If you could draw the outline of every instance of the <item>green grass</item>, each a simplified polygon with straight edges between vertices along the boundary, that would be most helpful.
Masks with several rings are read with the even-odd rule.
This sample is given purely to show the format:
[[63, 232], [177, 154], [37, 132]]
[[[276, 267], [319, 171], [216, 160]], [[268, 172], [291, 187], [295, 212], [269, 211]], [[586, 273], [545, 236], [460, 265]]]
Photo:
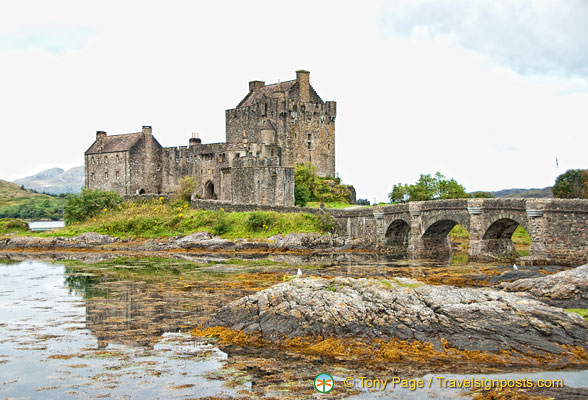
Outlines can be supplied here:
[[75, 236], [81, 233], [91, 231], [110, 235], [121, 238], [148, 238], [182, 236], [198, 231], [207, 231], [211, 233], [228, 239], [243, 238], [267, 238], [273, 235], [295, 232], [315, 232], [326, 233], [333, 228], [333, 221], [328, 216], [303, 213], [280, 213], [267, 211], [241, 212], [210, 211], [190, 208], [187, 203], [168, 203], [161, 199], [148, 202], [126, 202], [120, 210], [101, 210], [98, 215], [83, 222], [69, 225], [64, 228], [46, 233], [41, 236]]
[[29, 228], [27, 222], [20, 219], [2, 218], [0, 221], [0, 234], [14, 233], [15, 232], [20, 233], [29, 232]]
[[583, 317], [588, 320], [588, 309], [566, 309], [566, 311], [570, 312], [575, 313]]
[[[352, 205], [346, 202], [325, 202], [324, 204], [325, 208], [334, 209], [339, 209], [346, 208], [352, 206]], [[321, 203], [322, 202], [316, 201], [311, 201], [313, 202], [309, 202], [305, 205], [308, 207], [319, 208]]]

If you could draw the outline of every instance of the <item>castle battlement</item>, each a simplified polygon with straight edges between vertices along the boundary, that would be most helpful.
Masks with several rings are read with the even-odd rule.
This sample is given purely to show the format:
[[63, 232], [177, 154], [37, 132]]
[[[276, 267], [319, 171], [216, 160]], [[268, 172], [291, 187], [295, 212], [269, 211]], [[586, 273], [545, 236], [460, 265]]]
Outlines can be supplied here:
[[298, 70], [294, 80], [266, 85], [263, 81], [249, 81], [249, 92], [235, 108], [226, 110], [226, 142], [205, 144], [195, 133], [190, 137], [188, 146], [162, 147], [155, 138], [151, 126], [143, 126], [140, 132], [110, 135], [103, 131], [97, 131], [95, 141], [85, 154], [86, 187], [93, 189], [113, 190], [125, 195], [146, 193], [155, 194], [168, 194], [176, 191], [183, 176], [193, 177], [198, 184], [195, 195], [200, 198], [216, 199], [238, 203], [294, 205], [294, 168], [297, 164], [311, 162], [317, 167], [317, 173], [322, 176], [335, 176], [335, 133], [336, 103], [332, 101], [323, 101], [310, 84], [308, 71]]

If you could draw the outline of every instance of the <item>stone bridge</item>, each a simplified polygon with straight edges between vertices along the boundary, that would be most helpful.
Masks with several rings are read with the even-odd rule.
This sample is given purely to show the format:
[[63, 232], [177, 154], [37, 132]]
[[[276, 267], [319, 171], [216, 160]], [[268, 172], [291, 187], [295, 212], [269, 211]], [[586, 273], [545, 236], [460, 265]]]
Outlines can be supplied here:
[[410, 203], [378, 207], [343, 210], [328, 210], [336, 219], [342, 231], [352, 238], [371, 238], [390, 253], [417, 258], [449, 258], [451, 251], [448, 234], [455, 225], [460, 224], [470, 232], [469, 260], [484, 261], [501, 258], [513, 260], [518, 258], [511, 237], [516, 228], [520, 225], [527, 231], [531, 239], [529, 254], [517, 261], [522, 264], [533, 265], [557, 264], [562, 265], [578, 265], [588, 262], [588, 200], [544, 199], [452, 199]]

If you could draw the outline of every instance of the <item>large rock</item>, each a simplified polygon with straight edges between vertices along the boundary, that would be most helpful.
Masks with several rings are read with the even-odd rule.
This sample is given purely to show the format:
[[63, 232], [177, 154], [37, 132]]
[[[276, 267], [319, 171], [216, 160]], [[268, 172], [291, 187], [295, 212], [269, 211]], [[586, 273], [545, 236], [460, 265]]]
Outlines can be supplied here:
[[120, 241], [120, 239], [107, 235], [94, 232], [84, 232], [71, 239], [74, 242], [79, 243], [85, 245], [102, 245], [115, 243]]
[[208, 232], [197, 232], [178, 239], [172, 244], [172, 247], [178, 247], [188, 249], [216, 250], [225, 249], [223, 250], [235, 248], [235, 243], [229, 240], [223, 239], [212, 235]]
[[555, 305], [567, 308], [588, 308], [588, 264], [550, 275], [537, 278], [520, 279], [513, 282], [506, 282], [499, 285], [503, 290], [511, 292], [524, 292], [529, 293], [551, 305]]
[[398, 278], [387, 281], [379, 281], [364, 279], [338, 278], [333, 279], [297, 278], [235, 301], [219, 310], [207, 323], [207, 327], [222, 326], [248, 333], [259, 332], [265, 340], [279, 342], [287, 337], [353, 337], [394, 338], [433, 343], [438, 349], [446, 339], [450, 346], [458, 349], [497, 352], [501, 350], [514, 350], [523, 354], [542, 354], [567, 352], [560, 345], [580, 346], [585, 349], [588, 344], [588, 323], [579, 316], [545, 304], [532, 298], [490, 289], [475, 289], [426, 285], [410, 279]]
[[284, 236], [280, 235], [275, 235], [270, 237], [270, 247], [282, 250], [295, 250], [318, 249], [331, 249], [344, 247], [348, 244], [349, 240], [343, 237], [330, 234], [322, 235], [319, 233], [290, 233]]
[[13, 237], [15, 238], [5, 239], [4, 243], [2, 243], [2, 248], [11, 249], [27, 249], [31, 248], [40, 249], [50, 249], [56, 247], [58, 243], [62, 243], [61, 239], [50, 237]]

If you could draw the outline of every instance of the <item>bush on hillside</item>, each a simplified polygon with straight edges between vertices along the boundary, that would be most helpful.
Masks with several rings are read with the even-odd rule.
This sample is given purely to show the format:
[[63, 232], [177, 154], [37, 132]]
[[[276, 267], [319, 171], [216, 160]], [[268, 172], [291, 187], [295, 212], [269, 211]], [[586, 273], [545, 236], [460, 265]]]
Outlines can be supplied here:
[[106, 211], [120, 208], [123, 202], [123, 200], [120, 194], [113, 192], [98, 190], [92, 190], [84, 188], [79, 195], [68, 194], [64, 208], [64, 217], [66, 224], [81, 222], [93, 216], [101, 211]]
[[316, 173], [316, 168], [312, 163], [298, 164], [295, 169], [295, 204], [299, 206], [303, 206], [310, 201], [315, 201], [327, 203], [341, 202], [349, 204], [352, 197], [355, 201], [354, 193], [349, 185], [342, 184], [340, 178], [326, 177], [319, 177]]

